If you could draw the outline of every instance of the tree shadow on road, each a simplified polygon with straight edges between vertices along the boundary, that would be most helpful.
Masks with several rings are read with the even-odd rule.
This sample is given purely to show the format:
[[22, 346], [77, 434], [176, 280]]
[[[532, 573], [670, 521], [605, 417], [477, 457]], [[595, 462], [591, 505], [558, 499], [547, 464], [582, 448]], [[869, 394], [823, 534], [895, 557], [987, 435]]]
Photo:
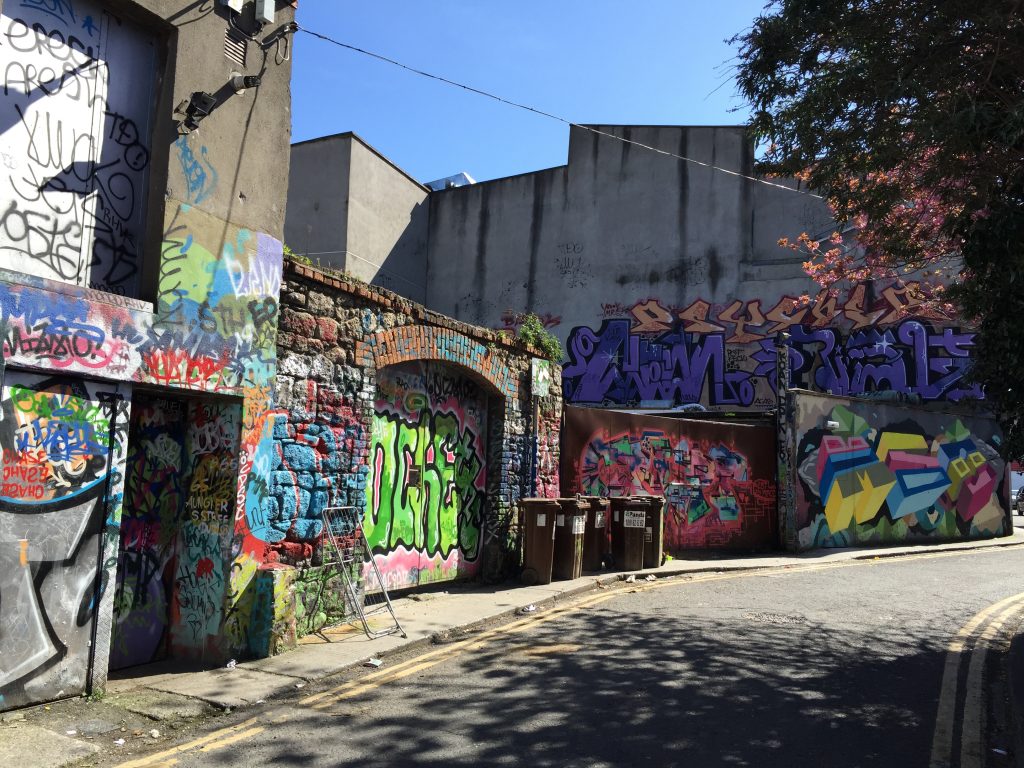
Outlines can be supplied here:
[[389, 766], [409, 765], [640, 766], [797, 766], [928, 765], [947, 636], [925, 632], [916, 637], [904, 627], [880, 623], [869, 631], [829, 620], [829, 626], [805, 618], [750, 610], [715, 618], [637, 607], [626, 614], [603, 605], [507, 637], [322, 712], [292, 718], [261, 757], [275, 764]]

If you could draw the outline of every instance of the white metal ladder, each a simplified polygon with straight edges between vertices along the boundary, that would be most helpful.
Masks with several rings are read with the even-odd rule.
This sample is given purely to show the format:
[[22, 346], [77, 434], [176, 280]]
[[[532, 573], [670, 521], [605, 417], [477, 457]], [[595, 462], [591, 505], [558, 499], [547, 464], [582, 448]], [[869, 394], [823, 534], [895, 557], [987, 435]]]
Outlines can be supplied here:
[[[347, 598], [362, 624], [365, 633], [370, 639], [398, 633], [404, 638], [408, 637], [396, 615], [362, 527], [362, 510], [353, 506], [325, 507], [322, 514], [324, 524], [323, 559], [325, 567], [336, 566], [341, 574]], [[381, 629], [371, 628], [370, 618], [386, 610], [393, 623]], [[367, 590], [365, 584], [361, 584], [364, 573], [380, 590]]]

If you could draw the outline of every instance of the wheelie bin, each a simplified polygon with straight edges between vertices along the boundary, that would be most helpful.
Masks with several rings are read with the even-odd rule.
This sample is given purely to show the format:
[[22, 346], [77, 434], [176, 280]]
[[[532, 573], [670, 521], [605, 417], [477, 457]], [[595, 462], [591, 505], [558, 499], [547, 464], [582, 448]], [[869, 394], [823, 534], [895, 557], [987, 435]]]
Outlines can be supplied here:
[[634, 497], [611, 498], [612, 525], [612, 553], [614, 560], [614, 567], [618, 570], [639, 570], [643, 568], [644, 548], [644, 534], [647, 503]]
[[578, 578], [582, 575], [582, 562], [584, 538], [588, 505], [579, 498], [563, 498], [558, 500], [561, 510], [556, 516], [554, 548], [553, 580], [570, 580]]
[[544, 498], [528, 498], [522, 500], [522, 519], [524, 534], [524, 560], [520, 578], [523, 583], [529, 585], [550, 583], [552, 579], [552, 572], [556, 516], [561, 513], [561, 507], [557, 500]]
[[647, 505], [645, 520], [645, 531], [644, 536], [645, 540], [643, 564], [644, 568], [654, 568], [662, 566], [664, 547], [664, 522], [665, 498], [660, 496], [649, 496], [643, 498]]
[[604, 566], [607, 557], [610, 553], [608, 533], [609, 519], [609, 500], [598, 496], [587, 496], [582, 498], [587, 504], [587, 514], [586, 529], [584, 535], [583, 558], [583, 571], [600, 571]]

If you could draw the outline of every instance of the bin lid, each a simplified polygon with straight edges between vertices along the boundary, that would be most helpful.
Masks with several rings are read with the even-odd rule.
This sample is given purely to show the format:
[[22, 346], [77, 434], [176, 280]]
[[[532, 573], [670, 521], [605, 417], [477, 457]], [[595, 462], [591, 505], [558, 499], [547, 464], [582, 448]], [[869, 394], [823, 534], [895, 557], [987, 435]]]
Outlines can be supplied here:
[[520, 499], [520, 503], [524, 505], [526, 509], [538, 509], [560, 507], [559, 500], [548, 498], [525, 498]]
[[557, 500], [564, 512], [576, 512], [581, 513], [585, 512], [589, 505], [582, 499], [578, 499], [575, 497], [570, 498], [560, 498]]
[[639, 502], [654, 506], [659, 505], [663, 505], [665, 502], [665, 496], [649, 495], [638, 495], [631, 497], [633, 499]]

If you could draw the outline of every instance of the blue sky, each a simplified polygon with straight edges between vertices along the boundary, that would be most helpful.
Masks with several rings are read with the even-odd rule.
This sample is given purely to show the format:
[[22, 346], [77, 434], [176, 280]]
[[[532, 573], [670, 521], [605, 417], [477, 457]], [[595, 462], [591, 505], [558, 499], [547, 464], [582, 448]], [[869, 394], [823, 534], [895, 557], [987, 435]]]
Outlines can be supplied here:
[[[606, 0], [521, 0], [509, 4], [483, 0], [378, 0], [360, 3], [301, 0], [296, 19], [301, 26], [413, 66], [582, 123], [738, 125], [747, 117], [732, 80], [733, 49], [723, 40], [748, 27], [765, 0], [637, 0], [631, 4]], [[464, 171], [481, 181], [565, 163], [569, 127], [412, 74], [300, 33], [295, 36], [293, 82], [293, 141], [352, 130], [421, 182]]]

